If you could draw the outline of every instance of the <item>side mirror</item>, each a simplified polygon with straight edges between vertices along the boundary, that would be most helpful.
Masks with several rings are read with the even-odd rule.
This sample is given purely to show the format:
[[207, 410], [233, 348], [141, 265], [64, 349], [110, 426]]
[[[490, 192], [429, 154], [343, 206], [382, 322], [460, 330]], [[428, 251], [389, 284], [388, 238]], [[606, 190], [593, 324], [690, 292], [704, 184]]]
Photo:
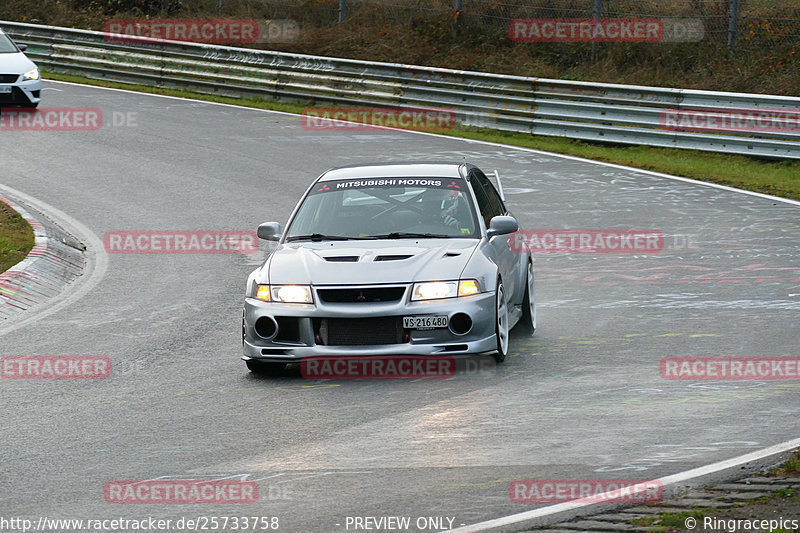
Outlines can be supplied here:
[[17, 44], [17, 46], [19, 49], [19, 50], [23, 52], [27, 50], [28, 46], [25, 44]]
[[281, 236], [281, 225], [277, 222], [266, 222], [259, 225], [257, 231], [257, 235], [260, 239], [276, 241], [280, 240]]
[[503, 235], [513, 233], [519, 229], [518, 223], [514, 217], [508, 216], [496, 216], [491, 219], [489, 227], [487, 231], [487, 236], [490, 238], [497, 235]]

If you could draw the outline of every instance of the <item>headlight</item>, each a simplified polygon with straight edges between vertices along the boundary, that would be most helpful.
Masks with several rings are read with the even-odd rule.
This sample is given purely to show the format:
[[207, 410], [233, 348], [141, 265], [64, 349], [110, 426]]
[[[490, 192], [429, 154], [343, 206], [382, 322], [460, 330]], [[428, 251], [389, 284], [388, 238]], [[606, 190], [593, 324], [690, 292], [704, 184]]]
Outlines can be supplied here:
[[423, 283], [415, 283], [412, 294], [412, 301], [417, 300], [421, 300], [447, 298], [456, 296], [457, 282], [427, 282]]
[[296, 303], [313, 303], [312, 293], [309, 286], [289, 285], [258, 285], [255, 297], [260, 300], [269, 302]]
[[38, 68], [34, 68], [34, 69], [24, 73], [23, 75], [23, 79], [26, 80], [38, 80], [40, 76]]
[[463, 280], [459, 281], [444, 281], [415, 283], [412, 292], [411, 301], [448, 298], [459, 296], [467, 296], [480, 292], [478, 284], [476, 280]]
[[271, 286], [272, 293], [271, 295], [272, 301], [287, 303], [313, 303], [313, 302], [310, 286], [288, 285], [282, 286]]

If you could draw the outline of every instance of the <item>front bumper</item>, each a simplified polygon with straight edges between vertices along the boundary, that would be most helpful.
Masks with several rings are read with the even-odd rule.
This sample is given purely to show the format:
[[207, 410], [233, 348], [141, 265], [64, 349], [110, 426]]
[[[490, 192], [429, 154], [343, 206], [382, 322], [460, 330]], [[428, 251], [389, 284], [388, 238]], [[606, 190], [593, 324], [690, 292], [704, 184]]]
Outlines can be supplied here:
[[[418, 302], [409, 302], [406, 294], [402, 300], [395, 302], [347, 303], [326, 303], [316, 297], [316, 304], [286, 304], [245, 298], [242, 335], [245, 361], [251, 359], [280, 362], [298, 361], [304, 357], [323, 356], [410, 355], [456, 355], [492, 352], [496, 347], [495, 324], [495, 294], [491, 292], [464, 297]], [[402, 329], [400, 341], [387, 344], [331, 345], [324, 343], [319, 334], [320, 319], [338, 319], [357, 320], [395, 317], [401, 322], [403, 316], [447, 315], [452, 325], [454, 314], [466, 313], [472, 320], [471, 330], [459, 335], [448, 328], [441, 328], [422, 330]], [[262, 317], [272, 318], [279, 317], [278, 324], [287, 323], [292, 325], [292, 339], [287, 339], [278, 332], [269, 339], [256, 334], [255, 322]]]
[[0, 105], [32, 105], [40, 103], [40, 98], [42, 85], [41, 80], [28, 80], [24, 81], [19, 81], [12, 83], [0, 83]]

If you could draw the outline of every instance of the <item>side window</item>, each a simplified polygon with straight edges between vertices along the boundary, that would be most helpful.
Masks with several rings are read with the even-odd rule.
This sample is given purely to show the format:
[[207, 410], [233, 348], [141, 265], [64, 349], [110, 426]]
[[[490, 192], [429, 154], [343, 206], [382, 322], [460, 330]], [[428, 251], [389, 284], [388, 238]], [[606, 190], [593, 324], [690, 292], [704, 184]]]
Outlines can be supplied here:
[[473, 173], [471, 176], [470, 182], [475, 193], [476, 198], [479, 210], [482, 217], [487, 228], [489, 227], [490, 221], [496, 214], [488, 196], [483, 186]]
[[483, 187], [487, 195], [492, 208], [496, 215], [504, 215], [507, 213], [507, 209], [501, 199], [499, 194], [489, 179], [482, 173], [475, 170], [474, 175]]

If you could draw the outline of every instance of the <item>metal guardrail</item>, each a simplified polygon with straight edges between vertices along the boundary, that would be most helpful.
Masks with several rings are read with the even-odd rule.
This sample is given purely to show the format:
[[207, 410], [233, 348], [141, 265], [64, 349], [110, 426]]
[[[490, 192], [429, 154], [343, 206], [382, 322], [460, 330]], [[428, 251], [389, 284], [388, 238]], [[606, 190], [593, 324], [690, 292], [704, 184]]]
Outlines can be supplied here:
[[728, 113], [734, 110], [783, 110], [796, 113], [800, 108], [800, 98], [597, 83], [511, 76], [419, 66], [341, 59], [202, 44], [164, 41], [116, 43], [100, 32], [0, 21], [0, 27], [17, 41], [28, 45], [27, 54], [46, 70], [108, 80], [162, 87], [184, 88], [203, 93], [356, 106], [445, 108], [454, 112], [459, 123], [502, 130], [607, 142], [681, 148], [772, 157], [800, 159], [800, 127], [797, 123], [786, 131], [765, 131], [741, 133], [671, 131], [661, 127], [663, 112], [673, 110]]

